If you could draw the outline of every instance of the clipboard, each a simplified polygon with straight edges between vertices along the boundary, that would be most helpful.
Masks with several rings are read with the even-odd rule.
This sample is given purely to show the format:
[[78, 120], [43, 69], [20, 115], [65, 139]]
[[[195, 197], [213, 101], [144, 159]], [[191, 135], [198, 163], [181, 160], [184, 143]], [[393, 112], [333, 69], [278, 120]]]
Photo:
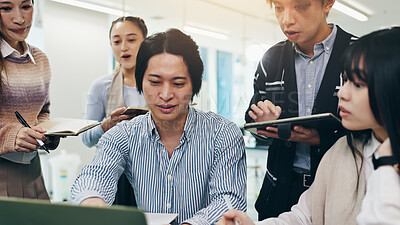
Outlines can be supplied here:
[[323, 114], [318, 114], [307, 116], [289, 118], [267, 121], [261, 122], [247, 123], [244, 125], [244, 129], [252, 133], [257, 134], [257, 130], [264, 130], [268, 127], [278, 127], [278, 134], [280, 138], [286, 140], [290, 138], [290, 133], [292, 129], [295, 125], [298, 125], [310, 128], [325, 129], [339, 129], [342, 127], [341, 120], [337, 117], [331, 113], [321, 113]]

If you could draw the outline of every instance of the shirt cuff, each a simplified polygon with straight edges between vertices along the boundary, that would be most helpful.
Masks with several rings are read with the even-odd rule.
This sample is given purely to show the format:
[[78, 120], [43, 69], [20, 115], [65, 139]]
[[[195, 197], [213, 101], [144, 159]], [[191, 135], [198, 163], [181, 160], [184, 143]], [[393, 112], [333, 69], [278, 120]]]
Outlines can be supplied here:
[[106, 202], [102, 196], [97, 192], [96, 191], [86, 190], [88, 191], [83, 191], [79, 193], [76, 197], [72, 198], [71, 199], [71, 204], [76, 205], [80, 205], [85, 199], [97, 197], [102, 199]]

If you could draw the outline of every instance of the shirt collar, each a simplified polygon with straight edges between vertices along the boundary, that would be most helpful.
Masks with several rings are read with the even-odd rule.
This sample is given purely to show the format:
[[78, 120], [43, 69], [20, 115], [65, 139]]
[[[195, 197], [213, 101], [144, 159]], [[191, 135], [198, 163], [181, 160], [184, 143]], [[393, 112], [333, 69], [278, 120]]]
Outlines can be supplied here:
[[9, 45], [9, 43], [2, 38], [1, 41], [1, 53], [4, 59], [5, 58], [9, 56], [16, 58], [24, 58], [29, 57], [31, 61], [35, 64], [36, 64], [33, 56], [32, 51], [28, 44], [24, 41], [22, 43], [22, 47], [23, 45], [24, 52], [22, 55], [15, 49]]
[[[189, 106], [188, 105], [189, 108], [188, 113], [185, 124], [182, 138], [183, 137], [188, 141], [192, 137], [196, 118], [196, 111], [193, 107]], [[149, 112], [147, 120], [148, 126], [148, 131], [150, 136], [152, 137], [159, 138], [159, 135], [154, 122], [151, 116], [151, 110], [150, 113]]]
[[[328, 54], [332, 51], [333, 47], [337, 32], [337, 27], [333, 24], [328, 24], [328, 25], [332, 30], [328, 37], [326, 38], [321, 42], [314, 45], [314, 50], [315, 50], [319, 48], [323, 48], [323, 51]], [[295, 50], [297, 54], [306, 55], [298, 48], [297, 44], [293, 43], [292, 42], [292, 46]]]
[[382, 143], [378, 141], [373, 133], [371, 133], [371, 138], [366, 145], [364, 149], [364, 154], [366, 158], [371, 158], [372, 156], [377, 150], [381, 144]]

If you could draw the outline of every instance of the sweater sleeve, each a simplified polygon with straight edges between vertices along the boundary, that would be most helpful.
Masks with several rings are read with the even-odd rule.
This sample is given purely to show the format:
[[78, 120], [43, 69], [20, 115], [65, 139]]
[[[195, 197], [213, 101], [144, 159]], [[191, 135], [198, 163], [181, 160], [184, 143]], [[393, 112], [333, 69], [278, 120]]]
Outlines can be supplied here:
[[0, 124], [0, 155], [6, 154], [8, 153], [12, 153], [16, 152], [14, 147], [15, 143], [16, 136], [18, 132], [22, 127], [23, 126], [18, 124], [12, 123], [14, 124]]
[[[91, 120], [95, 120], [101, 122], [105, 117], [105, 106], [106, 96], [104, 93], [106, 89], [107, 82], [100, 82], [103, 80], [95, 80], [91, 86], [88, 93], [87, 100], [85, 119]], [[92, 147], [97, 144], [99, 140], [104, 133], [100, 125], [92, 129], [90, 129], [82, 134], [82, 142], [88, 147]]]

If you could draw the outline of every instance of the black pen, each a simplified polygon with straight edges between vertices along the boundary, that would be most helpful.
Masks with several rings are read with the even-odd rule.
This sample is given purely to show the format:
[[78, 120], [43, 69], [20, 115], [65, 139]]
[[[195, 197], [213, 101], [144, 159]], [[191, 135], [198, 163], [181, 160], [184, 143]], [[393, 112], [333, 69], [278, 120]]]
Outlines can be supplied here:
[[[18, 111], [15, 111], [15, 114], [19, 122], [24, 126], [28, 128], [32, 128], [29, 125], [19, 113]], [[40, 146], [41, 147], [48, 153], [50, 153], [46, 146], [44, 144], [42, 140], [35, 138]]]

